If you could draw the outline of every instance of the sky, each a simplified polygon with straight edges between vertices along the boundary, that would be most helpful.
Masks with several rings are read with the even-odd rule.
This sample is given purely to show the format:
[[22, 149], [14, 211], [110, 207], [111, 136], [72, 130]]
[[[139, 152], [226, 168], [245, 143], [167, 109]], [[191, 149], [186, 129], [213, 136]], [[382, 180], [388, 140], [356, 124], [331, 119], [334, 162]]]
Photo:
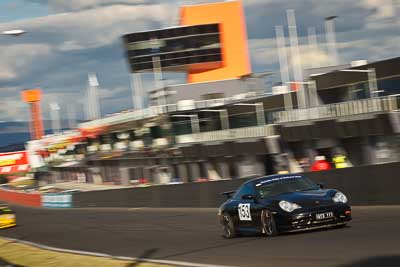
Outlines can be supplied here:
[[[27, 121], [29, 115], [27, 105], [20, 100], [20, 92], [25, 89], [41, 88], [43, 92], [42, 111], [45, 119], [49, 119], [49, 104], [56, 101], [61, 108], [61, 118], [67, 118], [67, 106], [74, 110], [78, 119], [85, 119], [84, 108], [87, 102], [85, 97], [88, 73], [93, 72], [97, 74], [100, 86], [100, 104], [102, 116], [108, 114], [132, 108], [130, 77], [121, 39], [123, 34], [171, 26], [177, 23], [178, 5], [213, 1], [153, 0], [0, 0], [0, 31], [19, 29], [26, 30], [27, 34], [17, 37], [0, 35], [0, 121]], [[371, 62], [400, 56], [400, 0], [243, 0], [246, 16], [248, 40], [253, 72], [276, 71], [279, 80], [279, 68], [274, 29], [276, 25], [284, 25], [287, 37], [286, 9], [295, 9], [298, 29], [301, 56], [298, 62], [304, 68], [312, 67], [310, 61], [320, 66], [329, 65], [332, 60], [327, 53], [324, 29], [324, 18], [335, 15], [337, 45], [340, 63], [345, 64], [355, 60], [365, 59]], [[316, 27], [318, 44], [318, 48], [310, 50], [307, 44], [307, 27]], [[148, 91], [154, 86], [151, 73], [144, 76], [144, 86]], [[183, 82], [175, 75], [171, 74], [166, 77], [170, 84]]]

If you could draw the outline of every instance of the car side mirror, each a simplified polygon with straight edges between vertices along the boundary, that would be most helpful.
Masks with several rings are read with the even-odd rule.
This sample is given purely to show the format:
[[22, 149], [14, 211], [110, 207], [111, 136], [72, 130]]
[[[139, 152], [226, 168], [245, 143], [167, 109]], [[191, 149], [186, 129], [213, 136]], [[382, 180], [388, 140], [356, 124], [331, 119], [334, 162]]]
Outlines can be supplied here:
[[244, 200], [252, 200], [256, 198], [251, 194], [245, 194], [247, 195], [243, 195], [242, 198]]
[[319, 189], [324, 189], [325, 187], [325, 183], [321, 182], [320, 181], [317, 185], [321, 188]]

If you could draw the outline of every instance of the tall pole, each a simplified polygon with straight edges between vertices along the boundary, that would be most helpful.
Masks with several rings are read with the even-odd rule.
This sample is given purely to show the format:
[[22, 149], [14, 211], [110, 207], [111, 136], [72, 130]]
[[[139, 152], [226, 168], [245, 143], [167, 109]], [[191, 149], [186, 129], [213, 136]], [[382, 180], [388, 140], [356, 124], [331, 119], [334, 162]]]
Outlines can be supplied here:
[[22, 91], [21, 95], [24, 102], [29, 103], [30, 107], [31, 118], [29, 122], [29, 126], [31, 135], [31, 139], [34, 140], [41, 139], [44, 134], [44, 130], [42, 117], [40, 104], [41, 102], [41, 90], [39, 89], [29, 89], [31, 90], [26, 90]]
[[68, 123], [69, 129], [71, 129], [75, 128], [76, 124], [76, 114], [75, 105], [67, 105], [67, 109]]
[[337, 51], [336, 44], [335, 27], [334, 20], [338, 17], [336, 16], [333, 16], [325, 18], [326, 40], [328, 49], [328, 52], [332, 60], [332, 65], [337, 66], [339, 63], [338, 55]]
[[368, 75], [369, 91], [371, 99], [372, 98], [377, 96], [378, 92], [378, 88], [376, 74], [375, 68], [369, 68], [367, 73]]
[[98, 90], [99, 83], [98, 82], [97, 77], [95, 73], [89, 73], [88, 76], [88, 107], [89, 113], [88, 111], [89, 119], [92, 119], [91, 120], [100, 118], [100, 108]]
[[91, 110], [90, 93], [90, 87], [87, 83], [86, 94], [86, 106], [84, 103], [84, 110], [86, 114], [86, 120], [91, 120]]
[[296, 85], [297, 89], [297, 93], [298, 107], [301, 108], [305, 108], [306, 106], [304, 87], [301, 83], [303, 80], [302, 64], [298, 44], [297, 28], [296, 23], [295, 14], [294, 10], [290, 9], [291, 10], [287, 10], [287, 18], [289, 30], [289, 34], [291, 50], [291, 61], [294, 74], [294, 78], [296, 82], [301, 82]]
[[57, 102], [52, 102], [54, 103], [50, 103], [50, 112], [52, 128], [53, 134], [57, 134], [60, 133], [61, 128], [60, 121], [60, 116], [59, 112], [60, 108]]
[[282, 84], [285, 84], [290, 81], [289, 75], [289, 71], [287, 57], [285, 40], [283, 26], [275, 26], [276, 38], [276, 43], [278, 51], [279, 62], [280, 66], [280, 70], [281, 80]]
[[[315, 27], [309, 27], [308, 30], [308, 45], [309, 53], [310, 53], [314, 52], [318, 50], [318, 46], [317, 42], [316, 31]], [[315, 60], [311, 60], [311, 64], [310, 64], [312, 68], [317, 68], [318, 66], [317, 62]]]
[[171, 17], [171, 26], [178, 26], [180, 21], [180, 8], [182, 4], [183, 1], [179, 0], [176, 0], [174, 5], [175, 5], [176, 8], [175, 9], [176, 11], [175, 12], [171, 12], [172, 16]]
[[[276, 38], [276, 43], [278, 51], [279, 62], [280, 66], [280, 70], [281, 80], [282, 86], [286, 86], [286, 84], [290, 81], [289, 72], [288, 60], [287, 59], [286, 45], [284, 33], [283, 26], [275, 26]], [[292, 103], [292, 99], [290, 90], [289, 88], [289, 92], [284, 94], [284, 102], [285, 110], [289, 110], [292, 109], [293, 104]]]
[[35, 101], [30, 104], [31, 106], [31, 116], [32, 118], [30, 124], [32, 125], [32, 129], [30, 129], [34, 131], [34, 140], [37, 140], [42, 138], [44, 134], [44, 130], [42, 116], [41, 114], [40, 101]]
[[308, 85], [308, 90], [309, 94], [310, 104], [311, 107], [315, 107], [319, 106], [319, 100], [318, 96], [317, 89], [316, 81], [315, 80], [311, 80], [307, 83]]

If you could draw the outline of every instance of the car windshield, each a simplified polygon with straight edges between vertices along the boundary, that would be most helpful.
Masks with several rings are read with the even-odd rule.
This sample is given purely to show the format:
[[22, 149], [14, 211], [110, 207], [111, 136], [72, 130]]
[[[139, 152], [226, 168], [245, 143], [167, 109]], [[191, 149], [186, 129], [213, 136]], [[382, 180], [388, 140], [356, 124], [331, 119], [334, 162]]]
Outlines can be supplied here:
[[284, 176], [280, 177], [258, 181], [256, 182], [255, 187], [260, 198], [265, 198], [278, 195], [284, 193], [303, 191], [315, 190], [319, 189], [319, 186], [309, 179], [303, 176]]

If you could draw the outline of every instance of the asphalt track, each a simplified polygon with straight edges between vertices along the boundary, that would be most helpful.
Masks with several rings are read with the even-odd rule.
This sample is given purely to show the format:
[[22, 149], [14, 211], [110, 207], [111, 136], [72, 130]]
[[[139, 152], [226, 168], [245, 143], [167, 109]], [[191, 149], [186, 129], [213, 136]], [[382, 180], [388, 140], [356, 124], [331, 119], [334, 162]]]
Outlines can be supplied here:
[[18, 227], [0, 230], [1, 236], [25, 240], [55, 247], [133, 257], [235, 266], [363, 266], [400, 266], [400, 206], [388, 206], [384, 207], [353, 207], [354, 220], [345, 228], [286, 234], [271, 238], [255, 235], [226, 240], [221, 238], [216, 209], [71, 209], [62, 210], [16, 207]]

